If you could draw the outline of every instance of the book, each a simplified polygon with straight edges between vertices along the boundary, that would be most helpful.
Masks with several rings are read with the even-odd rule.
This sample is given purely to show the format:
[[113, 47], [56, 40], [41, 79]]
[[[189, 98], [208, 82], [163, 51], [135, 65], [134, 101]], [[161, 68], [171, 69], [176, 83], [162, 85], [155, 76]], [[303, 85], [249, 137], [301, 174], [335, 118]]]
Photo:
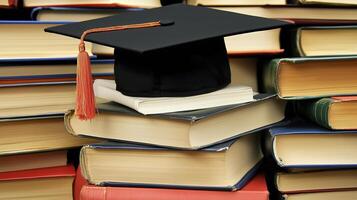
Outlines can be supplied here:
[[[0, 87], [0, 119], [4, 119], [22, 117], [40, 116], [45, 115], [64, 114], [67, 110], [75, 108], [75, 91], [76, 87], [73, 83], [65, 81], [66, 82], [48, 82], [17, 84], [14, 86]], [[107, 102], [104, 100], [98, 99], [96, 103]]]
[[357, 80], [354, 75], [357, 73], [357, 56], [351, 56], [349, 57], [316, 57], [294, 58], [282, 58], [274, 59], [267, 63], [262, 72], [263, 86], [265, 92], [272, 93], [277, 93], [282, 99], [304, 99], [345, 95], [352, 95], [357, 94]]
[[357, 176], [357, 169], [338, 169], [336, 170], [324, 170], [301, 172], [292, 173], [290, 172], [280, 172], [276, 174], [275, 179], [276, 188], [283, 194], [296, 193], [320, 192], [327, 191], [355, 190], [357, 190], [357, 184], [356, 180]]
[[237, 199], [242, 200], [268, 200], [268, 192], [264, 176], [261, 172], [255, 176], [241, 189], [233, 192], [219, 191], [188, 190], [169, 189], [153, 188], [146, 188], [124, 187], [106, 187], [90, 185], [85, 185], [82, 190], [79, 197], [83, 200], [149, 200], [153, 199], [160, 200], [179, 200], [186, 199], [191, 200], [218, 200], [216, 199], [235, 200]]
[[147, 8], [160, 7], [161, 5], [160, 0], [134, 0], [136, 1], [128, 0], [59, 0], [23, 0], [23, 3], [24, 7], [45, 7], [58, 6], [79, 7], [132, 7]]
[[[6, 51], [0, 51], [0, 60], [18, 59], [41, 58], [61, 58], [76, 57], [78, 53], [78, 40], [76, 39], [49, 33], [43, 31], [45, 28], [65, 23], [66, 22], [50, 22], [28, 21], [0, 21], [0, 43], [6, 46]], [[86, 45], [88, 52], [91, 52], [91, 44]]]
[[[76, 72], [77, 64], [76, 66], [77, 57], [72, 58], [56, 59], [33, 59], [23, 60], [25, 59], [17, 60], [0, 60], [0, 87], [21, 85], [28, 84], [34, 84], [56, 82], [67, 82], [74, 83], [76, 78]], [[107, 59], [105, 60], [96, 59], [91, 61], [92, 74], [94, 78], [98, 78], [113, 79], [114, 73], [113, 68], [114, 60]]]
[[20, 171], [10, 172], [0, 172], [0, 199], [27, 199], [46, 200], [50, 199], [57, 200], [72, 199], [72, 185], [75, 174], [74, 166], [68, 165], [69, 166], [36, 169]]
[[98, 142], [98, 140], [75, 137], [67, 133], [63, 123], [63, 115], [56, 116], [47, 116], [28, 118], [23, 118], [0, 120], [0, 132], [2, 133], [0, 136], [0, 155], [11, 155], [23, 153], [29, 153], [49, 151], [77, 147], [94, 142]]
[[16, 0], [0, 0], [0, 8], [3, 7], [7, 8], [16, 7], [18, 3], [18, 1]]
[[317, 168], [322, 169], [331, 168], [346, 168], [350, 167], [352, 168], [357, 166], [357, 158], [355, 155], [357, 152], [357, 146], [355, 145], [357, 141], [357, 131], [333, 131], [302, 120], [296, 120], [287, 125], [269, 129], [270, 136], [267, 140], [267, 150], [275, 160], [278, 166], [285, 168]]
[[187, 4], [192, 5], [211, 6], [234, 6], [253, 5], [284, 5], [286, 4], [286, 0], [187, 0]]
[[290, 194], [286, 194], [282, 195], [282, 199], [287, 200], [329, 200], [342, 199], [346, 199], [353, 200], [357, 195], [357, 190], [348, 190], [346, 191], [336, 191], [324, 192], [308, 193]]
[[140, 113], [145, 115], [152, 114], [158, 114], [174, 112], [189, 111], [230, 105], [249, 102], [253, 101], [253, 89], [247, 86], [237, 85], [230, 85], [220, 90], [204, 94], [185, 97], [165, 97], [153, 98], [135, 97], [127, 96], [116, 90], [116, 84], [114, 80], [98, 79], [94, 81], [93, 87], [95, 96], [106, 100], [115, 102], [123, 105], [135, 110]]
[[0, 172], [14, 171], [34, 169], [52, 167], [66, 166], [67, 164], [67, 151], [65, 150], [61, 150], [57, 151], [41, 152], [37, 153], [23, 154], [3, 156], [0, 157]]
[[42, 86], [35, 83], [21, 86], [5, 87], [0, 88], [0, 119], [9, 118], [23, 117], [30, 116], [36, 116], [56, 114], [62, 114], [69, 109], [73, 109], [75, 104], [75, 84], [70, 84], [58, 83], [42, 83]]
[[233, 7], [227, 6], [225, 7], [212, 7], [212, 8], [238, 13], [256, 16], [268, 18], [286, 19], [294, 21], [297, 24], [339, 24], [346, 23], [348, 24], [355, 23], [357, 18], [357, 14], [356, 9], [352, 8], [348, 8], [340, 9], [342, 8], [320, 7], [311, 7], [289, 6], [237, 6]]
[[77, 21], [83, 21], [88, 20], [105, 17], [133, 10], [139, 10], [138, 8], [134, 9], [111, 8], [100, 8], [92, 7], [94, 8], [72, 7], [37, 7], [32, 10], [31, 15], [31, 20], [44, 21], [66, 21], [70, 22]]
[[260, 164], [263, 157], [260, 147], [260, 133], [243, 136], [235, 140], [218, 145], [199, 150], [178, 150], [163, 148], [121, 143], [112, 143], [92, 144], [82, 147], [80, 155], [81, 171], [90, 184], [105, 186], [119, 186], [134, 187], [195, 189], [210, 190], [223, 190], [232, 191], [240, 189], [254, 176]]
[[344, 130], [348, 129], [350, 130], [357, 129], [357, 96], [343, 96], [339, 97], [334, 97], [324, 98], [315, 100], [297, 101], [297, 111], [303, 116], [326, 128], [337, 130]]
[[292, 3], [304, 5], [310, 5], [327, 6], [356, 6], [357, 4], [357, 2], [353, 0], [290, 0], [291, 2]]
[[257, 95], [254, 102], [192, 111], [162, 114], [145, 116], [131, 109], [116, 103], [111, 103], [101, 104], [97, 106], [99, 113], [97, 117], [90, 121], [82, 121], [75, 117], [73, 110], [66, 113], [65, 118], [65, 124], [68, 132], [74, 135], [100, 138], [120, 141], [124, 141], [187, 149], [197, 149], [229, 140], [253, 132], [266, 128], [273, 124], [280, 122], [284, 118], [285, 102], [279, 100], [273, 95]]
[[[80, 164], [79, 165], [76, 170], [76, 174], [74, 182], [73, 193], [74, 193], [73, 198], [73, 200], [83, 200], [83, 197], [81, 197], [81, 191], [85, 186], [89, 185], [89, 184], [85, 178], [83, 176], [81, 171]], [[95, 197], [94, 195], [92, 196], [94, 199], [99, 197]]]
[[[279, 41], [281, 29], [276, 29], [248, 33], [226, 37], [224, 38], [225, 40], [226, 48], [229, 55], [272, 55], [284, 53], [284, 49], [282, 49], [280, 43], [280, 39]], [[114, 56], [114, 50], [113, 48], [97, 44], [93, 44], [92, 53], [99, 56]]]
[[[289, 41], [284, 48], [291, 51], [291, 55], [299, 57], [308, 56], [337, 56], [356, 55], [357, 53], [354, 37], [357, 33], [357, 26], [306, 26], [292, 29], [289, 34], [285, 34], [291, 36], [286, 39]], [[328, 44], [325, 43], [328, 41]]]

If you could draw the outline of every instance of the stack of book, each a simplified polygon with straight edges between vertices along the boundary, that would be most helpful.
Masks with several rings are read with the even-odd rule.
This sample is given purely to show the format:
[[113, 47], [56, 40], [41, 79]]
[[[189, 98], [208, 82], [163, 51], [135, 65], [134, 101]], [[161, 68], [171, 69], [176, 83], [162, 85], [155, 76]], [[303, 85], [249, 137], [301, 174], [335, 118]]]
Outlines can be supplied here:
[[[75, 50], [78, 44], [77, 40], [49, 34], [44, 32], [43, 28], [65, 23], [66, 19], [59, 21], [18, 20], [29, 18], [27, 8], [16, 8], [14, 1], [0, 1], [0, 5], [9, 6], [0, 11], [0, 20], [0, 42], [2, 46], [0, 53], [0, 94], [1, 98], [0, 117], [0, 199], [72, 199], [73, 193], [72, 185], [75, 177], [75, 165], [78, 159], [78, 147], [98, 141], [93, 139], [80, 138], [69, 135], [66, 130], [63, 121], [64, 112], [74, 107], [76, 62], [77, 53]], [[91, 55], [94, 75], [96, 78], [113, 79], [113, 59], [98, 59]], [[91, 49], [90, 43], [87, 48]]]
[[[96, 199], [252, 199], [269, 199], [263, 173], [257, 173], [262, 163], [261, 136], [262, 131], [283, 120], [285, 109], [285, 102], [276, 98], [276, 94], [269, 94], [259, 93], [257, 75], [258, 71], [257, 64], [260, 56], [278, 55], [283, 51], [280, 47], [279, 36], [280, 30], [273, 30], [273, 33], [253, 34], [244, 34], [236, 38], [241, 43], [255, 40], [262, 44], [251, 48], [247, 45], [231, 45], [238, 50], [229, 49], [232, 78], [232, 82], [229, 86], [214, 92], [194, 96], [149, 98], [127, 96], [117, 91], [116, 81], [110, 80], [96, 79], [94, 83], [94, 90], [97, 97], [111, 102], [97, 104], [98, 114], [94, 119], [83, 121], [76, 116], [74, 109], [69, 109], [64, 118], [65, 127], [70, 134], [77, 136], [101, 139], [111, 141], [102, 143], [95, 143], [84, 146], [80, 153], [80, 162], [81, 172], [86, 181], [80, 190], [80, 196], [81, 200]], [[263, 35], [275, 40], [263, 47], [265, 39], [260, 39]]]
[[[76, 64], [78, 40], [44, 32], [45, 28], [62, 24], [93, 19], [126, 12], [134, 12], [161, 6], [161, 2], [157, 0], [98, 0], [94, 1], [76, 0], [58, 0], [54, 1], [24, 0], [20, 2], [21, 9], [16, 9], [17, 1], [0, 1], [0, 7], [6, 7], [6, 13], [22, 12], [20, 19], [28, 18], [32, 21], [0, 20], [0, 43], [7, 47], [0, 54], [0, 199], [73, 199], [91, 200], [176, 199], [211, 199], [268, 200], [268, 192], [264, 174], [260, 169], [263, 162], [261, 139], [266, 129], [265, 147], [268, 157], [273, 158], [276, 169], [264, 172], [271, 178], [272, 198], [296, 200], [325, 199], [353, 199], [357, 194], [357, 133], [357, 96], [357, 66], [356, 34], [357, 30], [357, 5], [351, 0], [301, 0], [297, 1], [273, 0], [187, 0], [186, 4], [211, 7], [216, 9], [270, 18], [283, 19], [297, 24], [290, 28], [280, 28], [237, 35], [224, 38], [228, 53], [231, 73], [231, 86], [215, 92], [182, 98], [143, 98], [126, 96], [116, 90], [116, 85], [113, 80], [114, 49], [102, 45], [87, 43], [86, 48], [90, 55], [99, 115], [91, 121], [81, 121], [74, 115]], [[298, 116], [283, 126], [279, 123], [284, 119], [286, 100]], [[9, 19], [9, 15], [0, 13], [0, 19]], [[78, 154], [75, 148], [83, 146]], [[30, 9], [31, 15], [23, 16]], [[78, 159], [80, 164], [76, 172]]]
[[[272, 191], [274, 191], [273, 199], [297, 200], [324, 199], [355, 199], [357, 195], [357, 162], [356, 157], [357, 145], [357, 96], [357, 81], [355, 75], [357, 71], [356, 26], [356, 16], [350, 15], [357, 12], [353, 1], [344, 1], [343, 5], [338, 1], [299, 1], [300, 4], [310, 4], [303, 7], [261, 7], [260, 11], [266, 10], [260, 14], [278, 14], [282, 17], [295, 19], [300, 16], [292, 16], [297, 10], [306, 11], [302, 16], [306, 19], [296, 20], [296, 26], [283, 31], [282, 40], [286, 53], [284, 58], [278, 58], [268, 61], [262, 69], [262, 80], [264, 91], [277, 94], [282, 99], [288, 100], [292, 105], [297, 117], [291, 121], [288, 125], [271, 128], [266, 139], [266, 153], [273, 159], [276, 166], [275, 172], [270, 174]], [[289, 15], [283, 16], [284, 12], [275, 12], [277, 8], [284, 10], [290, 10]], [[314, 14], [309, 16], [309, 10], [315, 10]], [[229, 8], [238, 12], [241, 8]], [[340, 12], [347, 15], [333, 15]], [[312, 3], [317, 4], [309, 8]]]

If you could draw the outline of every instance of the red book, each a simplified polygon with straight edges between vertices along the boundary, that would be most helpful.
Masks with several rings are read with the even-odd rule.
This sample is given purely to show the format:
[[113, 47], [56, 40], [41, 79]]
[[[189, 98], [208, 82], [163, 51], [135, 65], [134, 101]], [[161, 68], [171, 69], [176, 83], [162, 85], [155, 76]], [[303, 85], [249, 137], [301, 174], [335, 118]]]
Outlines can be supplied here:
[[73, 193], [74, 193], [74, 200], [80, 200], [80, 192], [82, 188], [84, 185], [88, 185], [89, 184], [85, 178], [83, 176], [81, 172], [80, 166], [78, 166], [76, 173], [76, 177], [75, 177]]
[[84, 185], [81, 190], [80, 195], [80, 200], [191, 200], [217, 200], [221, 199], [228, 200], [269, 200], [269, 195], [266, 184], [265, 179], [263, 174], [259, 174], [250, 181], [245, 187], [240, 190], [232, 192], [222, 191], [187, 190], [171, 189], [149, 188], [140, 188], [118, 187], [104, 187], [89, 185]]
[[50, 199], [56, 197], [59, 199], [72, 199], [73, 194], [72, 189], [73, 180], [75, 175], [75, 171], [73, 166], [65, 166], [61, 167], [53, 167], [27, 170], [7, 172], [0, 172], [0, 199], [22, 199], [25, 197], [29, 199], [36, 199], [41, 200]]

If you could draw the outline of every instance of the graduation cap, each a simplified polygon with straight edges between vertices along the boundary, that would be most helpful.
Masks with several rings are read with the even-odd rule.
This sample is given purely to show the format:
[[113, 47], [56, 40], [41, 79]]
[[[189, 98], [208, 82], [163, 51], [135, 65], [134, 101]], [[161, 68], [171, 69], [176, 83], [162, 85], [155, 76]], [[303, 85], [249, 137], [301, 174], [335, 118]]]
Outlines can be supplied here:
[[281, 27], [288, 24], [288, 22], [257, 17], [200, 7], [190, 6], [182, 4], [175, 4], [168, 6], [140, 11], [123, 13], [108, 17], [47, 28], [45, 31], [73, 37], [80, 38], [77, 75], [77, 100], [76, 112], [78, 117], [85, 120], [94, 118], [96, 112], [93, 92], [89, 58], [84, 46], [84, 40], [115, 48], [115, 62], [114, 71], [117, 90], [127, 96], [152, 97], [175, 97], [197, 95], [215, 91], [225, 87], [230, 83], [230, 70], [227, 53], [223, 37], [238, 34]]

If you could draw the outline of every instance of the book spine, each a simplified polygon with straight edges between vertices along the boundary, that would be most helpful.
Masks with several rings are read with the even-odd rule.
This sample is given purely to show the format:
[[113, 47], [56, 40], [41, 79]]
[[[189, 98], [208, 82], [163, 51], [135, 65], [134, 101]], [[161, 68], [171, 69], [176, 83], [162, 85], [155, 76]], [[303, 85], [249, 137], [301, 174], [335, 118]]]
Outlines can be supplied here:
[[332, 129], [329, 123], [328, 115], [329, 109], [333, 101], [331, 98], [322, 98], [324, 99], [315, 100], [311, 100], [301, 101], [297, 102], [297, 110], [299, 114], [313, 121], [321, 126], [326, 127], [324, 128]]
[[300, 57], [304, 56], [304, 53], [301, 47], [301, 36], [300, 38], [302, 28], [297, 28], [293, 27], [291, 28], [287, 28], [282, 30], [281, 39], [282, 48], [285, 49], [285, 53], [290, 56], [293, 57]]
[[[80, 192], [80, 200], [106, 200], [106, 187], [87, 186], [83, 186]], [[118, 198], [113, 198], [113, 200], [116, 199], [120, 199]]]
[[219, 199], [232, 200], [236, 199], [243, 200], [268, 200], [268, 192], [262, 191], [241, 191], [239, 190], [235, 192], [206, 191], [200, 190], [178, 190], [164, 189], [146, 188], [142, 188], [114, 187], [105, 187], [88, 185], [83, 187], [80, 194], [80, 199], [83, 200], [180, 200], [184, 199], [189, 200], [215, 200]]
[[77, 136], [74, 130], [73, 130], [70, 122], [72, 117], [74, 116], [74, 110], [70, 110], [66, 112], [64, 116], [64, 125], [68, 133], [70, 133], [72, 135]]
[[279, 64], [279, 60], [278, 59], [274, 59], [264, 66], [262, 72], [262, 90], [266, 93], [271, 93], [273, 94], [278, 93], [278, 94], [280, 97], [277, 85], [277, 80]]

